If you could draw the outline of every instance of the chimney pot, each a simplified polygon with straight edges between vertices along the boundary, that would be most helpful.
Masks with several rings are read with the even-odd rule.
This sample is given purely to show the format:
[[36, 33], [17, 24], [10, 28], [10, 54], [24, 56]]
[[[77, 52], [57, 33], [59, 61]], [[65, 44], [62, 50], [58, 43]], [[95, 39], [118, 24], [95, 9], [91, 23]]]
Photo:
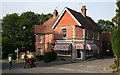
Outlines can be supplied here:
[[87, 11], [86, 6], [82, 6], [81, 11], [83, 16], [86, 16], [86, 9]]
[[54, 18], [57, 17], [58, 13], [57, 10], [54, 10], [53, 15]]

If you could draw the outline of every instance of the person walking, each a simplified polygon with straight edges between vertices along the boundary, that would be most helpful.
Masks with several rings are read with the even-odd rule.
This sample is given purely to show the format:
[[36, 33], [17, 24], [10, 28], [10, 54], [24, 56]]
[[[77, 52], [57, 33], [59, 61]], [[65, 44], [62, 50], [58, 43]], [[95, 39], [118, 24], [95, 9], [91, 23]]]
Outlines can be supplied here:
[[24, 58], [24, 68], [26, 68], [27, 60], [28, 58], [27, 53], [25, 53]]
[[7, 69], [11, 70], [12, 64], [12, 54], [9, 54], [9, 59], [8, 57], [9, 63], [9, 68]]

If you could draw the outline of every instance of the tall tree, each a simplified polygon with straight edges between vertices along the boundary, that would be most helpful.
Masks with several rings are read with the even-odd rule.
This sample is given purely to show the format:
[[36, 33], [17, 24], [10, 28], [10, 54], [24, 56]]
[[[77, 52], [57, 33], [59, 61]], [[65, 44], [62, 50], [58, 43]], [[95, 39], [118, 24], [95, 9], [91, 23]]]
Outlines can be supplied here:
[[108, 32], [112, 31], [115, 27], [114, 23], [108, 20], [104, 21], [106, 20], [99, 19], [101, 20], [98, 20], [97, 24], [101, 27], [102, 31], [104, 31]]
[[117, 4], [118, 9], [116, 9], [117, 14], [116, 15], [112, 20], [113, 20], [113, 23], [114, 21], [117, 25], [117, 26], [116, 30], [115, 28], [112, 35], [111, 36], [110, 40], [111, 40], [113, 52], [116, 58], [115, 61], [116, 66], [117, 64], [117, 72], [119, 69], [119, 65], [120, 51], [120, 0]]
[[15, 49], [13, 48], [15, 48], [16, 36], [16, 35], [18, 31], [18, 27], [16, 22], [19, 20], [19, 16], [15, 13], [9, 15], [5, 15], [7, 16], [3, 18], [2, 21], [3, 21], [2, 24], [2, 31], [3, 29], [2, 36], [2, 55], [3, 59], [5, 56], [6, 58], [9, 53], [13, 53]]
[[2, 46], [3, 46], [2, 52], [3, 58], [6, 58], [7, 57], [9, 53], [14, 53], [14, 50], [18, 48], [19, 48], [20, 51], [24, 51], [28, 50], [31, 51], [35, 51], [35, 40], [34, 29], [34, 25], [41, 25], [50, 18], [52, 17], [52, 14], [44, 14], [46, 15], [42, 14], [41, 15], [39, 14], [35, 14], [34, 12], [28, 11], [30, 12], [26, 12], [22, 13], [19, 17], [18, 14], [15, 13], [7, 15], [2, 19], [3, 23], [2, 21], [3, 31], [3, 35], [2, 42], [3, 40], [2, 44], [3, 42]]
[[51, 13], [45, 14], [41, 13], [43, 14], [39, 15], [40, 24], [42, 25], [43, 23], [53, 16]]

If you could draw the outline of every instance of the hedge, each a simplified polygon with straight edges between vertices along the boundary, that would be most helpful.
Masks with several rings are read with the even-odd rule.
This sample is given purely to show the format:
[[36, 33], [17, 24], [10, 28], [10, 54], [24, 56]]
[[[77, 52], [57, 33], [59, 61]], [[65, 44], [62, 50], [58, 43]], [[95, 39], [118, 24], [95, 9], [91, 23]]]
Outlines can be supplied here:
[[53, 61], [57, 59], [57, 56], [56, 52], [46, 52], [44, 56], [44, 62], [47, 63]]
[[36, 58], [38, 60], [44, 60], [44, 55], [37, 55]]

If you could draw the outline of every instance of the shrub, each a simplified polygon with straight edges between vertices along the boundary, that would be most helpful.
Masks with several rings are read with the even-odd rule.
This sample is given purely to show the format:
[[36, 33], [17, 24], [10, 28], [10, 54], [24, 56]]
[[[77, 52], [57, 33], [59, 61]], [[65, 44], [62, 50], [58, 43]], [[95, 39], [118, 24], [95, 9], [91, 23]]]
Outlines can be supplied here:
[[46, 53], [45, 54], [44, 58], [44, 62], [47, 62], [45, 63], [53, 61], [57, 59], [57, 55], [56, 52], [48, 52]]
[[16, 58], [16, 54], [12, 54], [12, 59], [15, 60], [16, 60], [17, 56]]
[[44, 60], [44, 55], [37, 55], [36, 58], [36, 60]]
[[115, 69], [117, 68], [115, 64], [114, 64], [110, 66], [110, 68]]
[[33, 62], [36, 62], [36, 58], [29, 58], [32, 59]]

